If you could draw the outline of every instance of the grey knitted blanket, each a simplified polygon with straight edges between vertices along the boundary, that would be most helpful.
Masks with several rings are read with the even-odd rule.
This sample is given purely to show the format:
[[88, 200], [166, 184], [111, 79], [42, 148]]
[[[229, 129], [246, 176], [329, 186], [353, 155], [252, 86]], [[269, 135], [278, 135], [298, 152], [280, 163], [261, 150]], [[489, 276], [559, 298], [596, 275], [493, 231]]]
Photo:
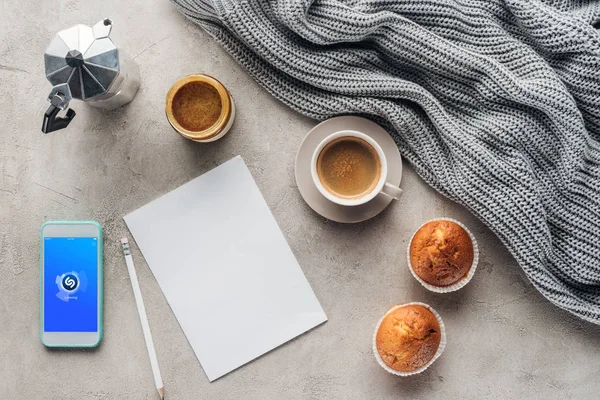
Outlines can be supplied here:
[[243, 65], [271, 94], [301, 113], [320, 120], [343, 114], [359, 114], [373, 119], [389, 130], [401, 152], [425, 181], [449, 198], [465, 206], [496, 233], [516, 259], [537, 289], [553, 303], [592, 323], [600, 323], [600, 35], [593, 26], [600, 20], [600, 3], [578, 0], [217, 0], [172, 0], [185, 15], [203, 27]]

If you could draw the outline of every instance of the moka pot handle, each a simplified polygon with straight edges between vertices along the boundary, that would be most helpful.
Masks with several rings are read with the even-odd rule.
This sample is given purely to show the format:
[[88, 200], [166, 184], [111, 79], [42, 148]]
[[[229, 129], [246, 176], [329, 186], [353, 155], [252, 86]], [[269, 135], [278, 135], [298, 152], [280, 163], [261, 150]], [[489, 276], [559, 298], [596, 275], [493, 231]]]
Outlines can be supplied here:
[[66, 128], [75, 116], [76, 112], [72, 109], [68, 109], [65, 117], [56, 117], [60, 110], [61, 109], [51, 104], [45, 113], [44, 116], [42, 128], [42, 132], [46, 134], [48, 133]]
[[46, 134], [58, 130], [66, 128], [75, 116], [76, 115], [75, 111], [69, 108], [65, 116], [63, 117], [58, 117], [59, 112], [68, 108], [69, 101], [71, 100], [71, 94], [68, 85], [62, 84], [53, 88], [48, 99], [51, 104], [44, 115], [42, 127], [42, 132]]

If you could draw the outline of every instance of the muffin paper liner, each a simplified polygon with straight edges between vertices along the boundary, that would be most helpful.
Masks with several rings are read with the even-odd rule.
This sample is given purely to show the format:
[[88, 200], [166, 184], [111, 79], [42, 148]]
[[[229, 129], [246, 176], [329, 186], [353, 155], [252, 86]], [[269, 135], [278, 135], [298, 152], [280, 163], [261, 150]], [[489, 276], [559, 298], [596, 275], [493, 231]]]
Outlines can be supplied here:
[[[422, 286], [431, 291], [437, 293], [447, 293], [459, 290], [467, 284], [472, 278], [476, 271], [479, 259], [479, 248], [475, 237], [469, 229], [464, 224], [457, 220], [450, 218], [443, 217], [429, 220], [422, 224], [415, 232], [412, 236], [408, 244], [407, 255], [408, 266], [410, 271], [413, 276]], [[410, 258], [410, 247], [416, 233], [426, 224], [435, 221], [448, 221], [456, 223], [464, 229], [468, 234], [472, 242], [474, 255], [472, 264], [467, 274], [467, 276], [452, 285], [446, 286], [436, 286], [428, 283], [418, 276], [414, 270], [413, 270]]]
[[[372, 347], [373, 353], [378, 364], [385, 370], [391, 374], [399, 376], [408, 376], [418, 374], [426, 370], [442, 353], [446, 344], [446, 337], [445, 326], [439, 314], [430, 306], [424, 303], [418, 302], [405, 303], [407, 304], [396, 305], [389, 309], [381, 318], [378, 323], [373, 336]], [[441, 339], [437, 351], [428, 363], [415, 371], [405, 372], [395, 370], [388, 366], [382, 359], [377, 349], [376, 340], [377, 333], [381, 324], [386, 316], [398, 308], [410, 305], [420, 305], [426, 308], [432, 312], [436, 318], [439, 324], [441, 332]]]

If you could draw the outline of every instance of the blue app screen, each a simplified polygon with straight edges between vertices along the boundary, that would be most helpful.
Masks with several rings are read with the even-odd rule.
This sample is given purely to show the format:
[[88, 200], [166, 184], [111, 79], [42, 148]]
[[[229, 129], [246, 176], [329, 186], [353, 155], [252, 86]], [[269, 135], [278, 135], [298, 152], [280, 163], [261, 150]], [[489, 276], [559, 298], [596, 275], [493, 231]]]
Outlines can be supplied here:
[[44, 332], [98, 332], [98, 238], [86, 237], [69, 238], [65, 237], [45, 237], [43, 254], [44, 260]]

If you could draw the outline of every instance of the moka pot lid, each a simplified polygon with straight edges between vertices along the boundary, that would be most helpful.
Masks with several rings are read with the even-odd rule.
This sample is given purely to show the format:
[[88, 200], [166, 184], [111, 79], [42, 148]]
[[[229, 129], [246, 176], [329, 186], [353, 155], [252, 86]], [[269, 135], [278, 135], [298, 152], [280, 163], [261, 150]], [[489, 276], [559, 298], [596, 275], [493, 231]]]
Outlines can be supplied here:
[[118, 50], [109, 37], [113, 22], [109, 19], [103, 19], [92, 27], [84, 25], [76, 25], [68, 29], [61, 31], [53, 38], [44, 55], [46, 77], [54, 86], [67, 85], [70, 91], [70, 97], [85, 101], [106, 93], [119, 73], [119, 63]]

